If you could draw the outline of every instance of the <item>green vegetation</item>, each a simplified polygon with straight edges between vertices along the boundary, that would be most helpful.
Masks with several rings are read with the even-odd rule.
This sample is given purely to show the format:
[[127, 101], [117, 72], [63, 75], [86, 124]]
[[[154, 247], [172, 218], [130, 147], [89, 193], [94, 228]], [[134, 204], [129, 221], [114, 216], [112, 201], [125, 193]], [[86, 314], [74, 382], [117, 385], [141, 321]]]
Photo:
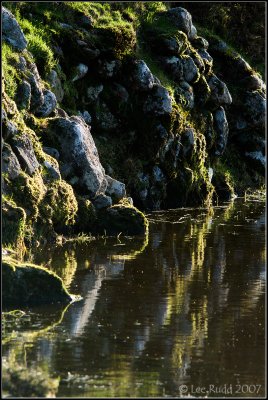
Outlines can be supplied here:
[[14, 65], [14, 63], [18, 62], [19, 58], [19, 57], [18, 53], [14, 52], [14, 51], [11, 46], [4, 42], [2, 44], [2, 75], [4, 79], [5, 86], [5, 90], [8, 96], [12, 99], [14, 99], [16, 94], [18, 82], [20, 81], [18, 74]]

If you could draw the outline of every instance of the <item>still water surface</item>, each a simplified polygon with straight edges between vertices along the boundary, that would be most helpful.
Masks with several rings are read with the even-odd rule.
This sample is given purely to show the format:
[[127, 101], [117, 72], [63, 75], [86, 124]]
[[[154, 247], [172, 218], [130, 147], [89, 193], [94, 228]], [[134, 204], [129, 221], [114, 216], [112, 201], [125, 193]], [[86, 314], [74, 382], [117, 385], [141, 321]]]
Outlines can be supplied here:
[[[81, 294], [83, 299], [70, 305], [64, 310], [57, 307], [40, 307], [29, 310], [15, 326], [4, 331], [5, 338], [13, 332], [12, 340], [7, 340], [3, 347], [3, 357], [7, 359], [12, 357], [27, 367], [36, 365], [45, 369], [53, 377], [61, 377], [58, 397], [179, 397], [187, 395], [217, 397], [258, 397], [265, 395], [265, 317], [265, 204], [260, 202], [245, 202], [238, 199], [233, 202], [209, 210], [201, 209], [182, 209], [149, 214], [150, 230], [147, 238], [111, 238], [95, 240], [88, 244], [70, 245], [40, 251], [32, 256], [32, 261], [44, 264], [58, 273], [72, 293]], [[224, 387], [230, 392], [224, 395]]]

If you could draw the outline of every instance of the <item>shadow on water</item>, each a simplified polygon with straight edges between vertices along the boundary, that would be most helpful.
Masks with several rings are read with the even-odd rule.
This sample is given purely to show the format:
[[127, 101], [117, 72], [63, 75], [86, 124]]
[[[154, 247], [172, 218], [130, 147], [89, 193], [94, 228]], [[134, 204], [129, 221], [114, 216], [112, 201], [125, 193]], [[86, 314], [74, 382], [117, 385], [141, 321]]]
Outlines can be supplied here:
[[[232, 395], [251, 397], [253, 393], [235, 393], [239, 385], [262, 385], [256, 396], [264, 395], [264, 363], [265, 233], [265, 203], [237, 201], [208, 210], [204, 209], [184, 209], [156, 212], [149, 215], [150, 227], [148, 238], [115, 238], [99, 239], [87, 244], [46, 249], [33, 255], [32, 261], [44, 264], [58, 273], [72, 292], [83, 295], [83, 300], [72, 304], [63, 311], [47, 308], [26, 311], [24, 323], [10, 324], [4, 335], [3, 356], [8, 359], [11, 355], [26, 366], [44, 365], [51, 375], [61, 377], [58, 396], [102, 397], [142, 397], [165, 396], [180, 397], [180, 385], [187, 385], [187, 392], [197, 397], [196, 387], [232, 385]], [[210, 391], [209, 396], [223, 396]], [[7, 340], [12, 331], [12, 340]]]

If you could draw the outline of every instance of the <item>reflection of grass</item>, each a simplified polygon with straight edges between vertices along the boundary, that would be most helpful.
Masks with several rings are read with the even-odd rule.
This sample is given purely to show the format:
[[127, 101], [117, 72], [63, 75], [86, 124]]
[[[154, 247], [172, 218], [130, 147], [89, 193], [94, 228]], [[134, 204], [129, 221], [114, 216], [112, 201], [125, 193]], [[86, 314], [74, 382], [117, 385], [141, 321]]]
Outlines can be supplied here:
[[143, 252], [148, 245], [149, 241], [149, 235], [148, 230], [144, 236], [144, 239], [142, 245], [138, 250], [134, 250], [130, 252], [128, 253], [130, 254], [114, 255], [112, 256], [112, 260], [132, 260], [136, 258], [139, 254], [143, 253]]

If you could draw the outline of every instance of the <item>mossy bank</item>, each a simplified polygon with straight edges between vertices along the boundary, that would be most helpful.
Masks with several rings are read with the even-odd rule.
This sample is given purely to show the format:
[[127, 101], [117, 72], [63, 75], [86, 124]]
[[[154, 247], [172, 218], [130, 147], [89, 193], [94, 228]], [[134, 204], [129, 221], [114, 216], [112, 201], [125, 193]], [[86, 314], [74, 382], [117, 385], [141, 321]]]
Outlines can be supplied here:
[[79, 234], [145, 234], [148, 228], [148, 223], [142, 211], [201, 204], [208, 206], [220, 200], [243, 194], [248, 188], [258, 189], [264, 185], [265, 147], [264, 141], [265, 85], [260, 75], [241, 55], [214, 33], [199, 24], [196, 29], [194, 9], [192, 16], [186, 9], [161, 2], [108, 3], [86, 2], [48, 2], [42, 3], [20, 2], [5, 2], [3, 10], [3, 77], [2, 81], [3, 169], [3, 245], [22, 249], [43, 241], [56, 241], [58, 235], [71, 236]]

